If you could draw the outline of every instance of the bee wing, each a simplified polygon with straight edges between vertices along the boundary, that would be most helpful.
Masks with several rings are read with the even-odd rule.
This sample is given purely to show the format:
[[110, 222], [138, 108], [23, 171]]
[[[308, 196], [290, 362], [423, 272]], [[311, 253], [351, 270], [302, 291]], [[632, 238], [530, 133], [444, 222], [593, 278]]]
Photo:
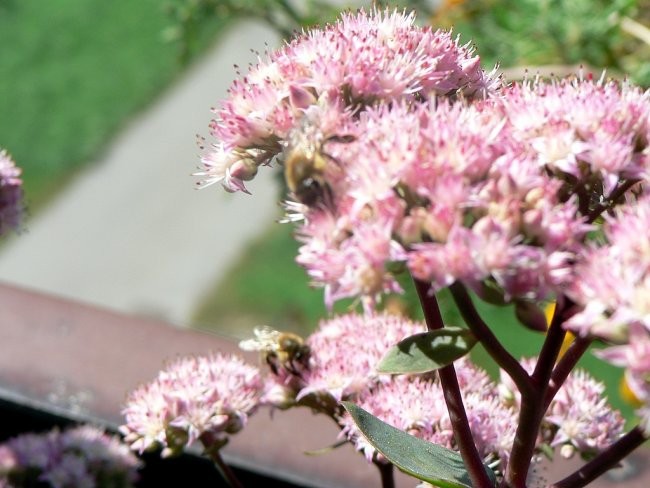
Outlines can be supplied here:
[[248, 351], [275, 351], [277, 348], [277, 341], [280, 335], [280, 332], [268, 326], [264, 325], [264, 326], [255, 327], [254, 332], [255, 338], [251, 339], [243, 340], [239, 343], [239, 347], [243, 350]]

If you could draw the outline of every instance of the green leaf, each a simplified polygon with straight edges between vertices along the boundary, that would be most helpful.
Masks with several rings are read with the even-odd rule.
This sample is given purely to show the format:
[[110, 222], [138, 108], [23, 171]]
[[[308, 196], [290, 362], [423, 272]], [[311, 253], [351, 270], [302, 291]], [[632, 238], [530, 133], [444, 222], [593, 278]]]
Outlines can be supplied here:
[[[351, 402], [340, 402], [351, 415], [357, 426], [371, 445], [394, 465], [402, 471], [416, 478], [442, 488], [472, 488], [470, 479], [460, 454], [408, 434], [387, 424]], [[492, 470], [486, 467], [486, 471], [494, 484], [496, 484], [496, 478]]]
[[338, 441], [332, 445], [317, 449], [305, 451], [302, 453], [309, 456], [317, 456], [331, 452], [336, 449], [346, 444], [348, 441], [347, 439], [343, 439]]
[[472, 332], [468, 329], [450, 327], [416, 334], [404, 339], [388, 351], [377, 367], [377, 371], [381, 373], [399, 374], [410, 373], [423, 373], [435, 370], [447, 365], [468, 353], [477, 341]]

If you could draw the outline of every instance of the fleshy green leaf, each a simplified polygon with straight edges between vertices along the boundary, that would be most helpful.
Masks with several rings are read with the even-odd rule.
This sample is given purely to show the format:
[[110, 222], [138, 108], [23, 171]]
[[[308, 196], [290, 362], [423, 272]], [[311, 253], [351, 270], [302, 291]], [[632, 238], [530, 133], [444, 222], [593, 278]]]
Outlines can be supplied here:
[[415, 334], [401, 341], [389, 350], [377, 367], [377, 372], [394, 374], [415, 373], [422, 373], [435, 370], [447, 365], [468, 353], [477, 341], [471, 331], [467, 329], [451, 327], [447, 327], [442, 329]]
[[[351, 415], [357, 426], [373, 447], [390, 461], [394, 465], [402, 471], [416, 478], [442, 488], [471, 488], [471, 482], [461, 457], [458, 453], [408, 434], [387, 424], [351, 402], [340, 402]], [[486, 470], [494, 486], [496, 479], [493, 471], [486, 466]]]

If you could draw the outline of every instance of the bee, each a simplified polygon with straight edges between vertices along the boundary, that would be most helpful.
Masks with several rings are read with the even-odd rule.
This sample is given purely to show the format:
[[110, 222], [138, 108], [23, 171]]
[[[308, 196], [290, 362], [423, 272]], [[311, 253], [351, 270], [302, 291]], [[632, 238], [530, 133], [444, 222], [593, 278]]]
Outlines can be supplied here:
[[279, 370], [283, 368], [296, 375], [300, 376], [300, 370], [306, 368], [308, 365], [310, 350], [309, 346], [305, 344], [302, 338], [295, 334], [288, 332], [282, 332], [267, 326], [261, 326], [254, 329], [255, 338], [247, 340], [241, 341], [239, 345], [241, 349], [248, 351], [260, 351], [263, 359], [271, 369], [274, 374], [278, 375]]
[[354, 141], [354, 136], [346, 135], [340, 136], [336, 135], [328, 137], [321, 141], [313, 142], [314, 139], [320, 139], [313, 134], [314, 130], [302, 130], [293, 133], [284, 156], [284, 173], [287, 186], [291, 193], [299, 202], [311, 207], [319, 202], [330, 203], [333, 197], [331, 189], [325, 178], [325, 171], [330, 161], [339, 164], [335, 158], [324, 151], [324, 145], [329, 142], [348, 143]]

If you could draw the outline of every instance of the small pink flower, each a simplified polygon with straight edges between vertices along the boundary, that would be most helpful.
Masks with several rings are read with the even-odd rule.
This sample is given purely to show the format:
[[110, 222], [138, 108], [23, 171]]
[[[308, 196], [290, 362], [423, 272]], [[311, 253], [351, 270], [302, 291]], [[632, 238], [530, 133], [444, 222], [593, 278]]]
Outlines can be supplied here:
[[[603, 450], [618, 439], [623, 433], [624, 419], [618, 411], [611, 408], [604, 395], [605, 387], [588, 374], [585, 370], [577, 369], [570, 374], [550, 404], [545, 416], [538, 442], [560, 448], [560, 454], [568, 458], [576, 452], [586, 456], [591, 456]], [[517, 409], [520, 408], [521, 396], [509, 376], [502, 371], [498, 391], [503, 401]], [[531, 375], [534, 371], [537, 358], [525, 358], [520, 361], [525, 370]]]
[[637, 201], [630, 201], [624, 206], [618, 208], [613, 215], [606, 216], [603, 231], [606, 242], [599, 244], [593, 244], [581, 255], [575, 273], [576, 277], [567, 294], [584, 309], [567, 321], [567, 327], [583, 335], [588, 334], [618, 341], [626, 341], [629, 327], [638, 323], [650, 331], [650, 256], [650, 244], [648, 239], [638, 238], [646, 235], [650, 226], [650, 196], [645, 195]]
[[304, 386], [298, 394], [298, 399], [308, 395], [323, 395], [331, 397], [338, 401], [353, 398], [382, 381], [386, 380], [389, 376], [377, 374], [375, 368], [388, 349], [407, 336], [426, 330], [424, 324], [416, 323], [401, 317], [379, 313], [365, 315], [347, 314], [320, 323], [318, 330], [308, 338], [307, 343], [311, 350], [311, 358], [309, 370], [304, 374]]
[[126, 422], [120, 429], [133, 450], [140, 452], [163, 447], [163, 455], [175, 454], [205, 434], [217, 442], [224, 442], [228, 434], [239, 432], [246, 423], [248, 416], [255, 412], [258, 405], [263, 386], [258, 369], [245, 363], [239, 357], [217, 354], [210, 356], [185, 358], [176, 360], [160, 373], [155, 380], [137, 389], [130, 394], [123, 412]]
[[578, 369], [569, 376], [552, 402], [544, 420], [558, 429], [550, 442], [551, 447], [562, 446], [561, 452], [563, 456], [568, 457], [575, 451], [587, 456], [595, 454], [603, 450], [620, 438], [623, 433], [624, 420], [618, 411], [611, 409], [604, 394], [605, 388], [603, 384], [593, 379], [586, 371]]

